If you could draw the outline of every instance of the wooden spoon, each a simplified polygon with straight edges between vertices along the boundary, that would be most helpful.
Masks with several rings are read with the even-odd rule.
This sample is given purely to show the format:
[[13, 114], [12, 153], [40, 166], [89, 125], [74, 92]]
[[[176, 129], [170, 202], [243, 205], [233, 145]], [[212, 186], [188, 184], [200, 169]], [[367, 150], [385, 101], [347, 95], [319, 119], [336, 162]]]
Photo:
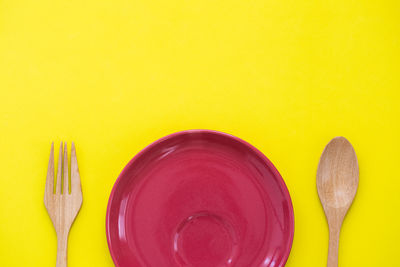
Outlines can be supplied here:
[[336, 137], [330, 141], [323, 151], [319, 164], [317, 174], [317, 187], [320, 200], [323, 206], [329, 227], [329, 236], [328, 267], [338, 267], [338, 253], [340, 229], [345, 216], [354, 199], [357, 190], [359, 179], [359, 174], [357, 158], [354, 149], [348, 140], [343, 137]]

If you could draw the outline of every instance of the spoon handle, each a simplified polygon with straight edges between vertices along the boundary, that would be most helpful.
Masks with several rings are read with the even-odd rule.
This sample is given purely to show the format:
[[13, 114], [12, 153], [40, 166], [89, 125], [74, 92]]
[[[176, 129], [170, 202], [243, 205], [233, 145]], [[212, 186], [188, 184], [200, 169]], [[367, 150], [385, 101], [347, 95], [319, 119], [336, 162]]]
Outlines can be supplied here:
[[327, 267], [338, 267], [338, 255], [339, 241], [340, 231], [340, 227], [332, 226], [334, 227], [329, 227], [329, 243], [328, 260]]

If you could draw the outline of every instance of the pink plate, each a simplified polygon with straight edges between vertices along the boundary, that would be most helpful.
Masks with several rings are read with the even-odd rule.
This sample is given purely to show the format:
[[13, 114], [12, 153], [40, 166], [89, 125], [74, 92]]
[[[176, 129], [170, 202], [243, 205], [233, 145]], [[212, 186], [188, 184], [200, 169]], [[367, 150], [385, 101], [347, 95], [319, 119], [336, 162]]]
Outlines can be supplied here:
[[294, 230], [294, 220], [292, 203], [287, 189], [280, 175], [273, 165], [261, 152], [241, 139], [219, 132], [204, 130], [190, 130], [169, 135], [151, 144], [134, 157], [124, 169], [115, 183], [109, 200], [106, 219], [106, 227], [108, 243], [112, 258], [117, 267], [249, 267], [284, 266], [291, 250]]

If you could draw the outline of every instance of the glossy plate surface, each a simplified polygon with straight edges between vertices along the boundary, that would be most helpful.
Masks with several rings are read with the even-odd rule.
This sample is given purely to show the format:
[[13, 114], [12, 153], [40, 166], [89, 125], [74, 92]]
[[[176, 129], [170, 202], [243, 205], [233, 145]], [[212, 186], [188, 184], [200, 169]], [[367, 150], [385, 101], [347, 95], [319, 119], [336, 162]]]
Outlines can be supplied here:
[[123, 170], [113, 188], [108, 205], [106, 223], [108, 245], [116, 267], [239, 267], [284, 266], [291, 248], [294, 230], [294, 221], [292, 203], [287, 189], [279, 173], [268, 159], [259, 151], [239, 138], [219, 132], [204, 130], [191, 130], [173, 134], [156, 141], [136, 155]]

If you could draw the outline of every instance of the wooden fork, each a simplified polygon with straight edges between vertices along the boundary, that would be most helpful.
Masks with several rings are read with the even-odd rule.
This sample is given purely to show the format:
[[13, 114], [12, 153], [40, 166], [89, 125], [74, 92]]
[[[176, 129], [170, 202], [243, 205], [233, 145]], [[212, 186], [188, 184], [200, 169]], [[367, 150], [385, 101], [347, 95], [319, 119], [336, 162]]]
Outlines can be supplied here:
[[[80, 209], [82, 202], [82, 195], [80, 178], [76, 155], [75, 145], [72, 142], [71, 149], [71, 182], [69, 183], [68, 170], [67, 144], [65, 142], [64, 151], [64, 159], [62, 159], [62, 144], [61, 142], [58, 164], [55, 191], [54, 188], [54, 143], [52, 143], [48, 167], [46, 184], [45, 188], [44, 203], [55, 228], [57, 235], [57, 258], [56, 267], [67, 267], [67, 255], [68, 237], [71, 226]], [[70, 184], [70, 193], [69, 190], [69, 184]]]

